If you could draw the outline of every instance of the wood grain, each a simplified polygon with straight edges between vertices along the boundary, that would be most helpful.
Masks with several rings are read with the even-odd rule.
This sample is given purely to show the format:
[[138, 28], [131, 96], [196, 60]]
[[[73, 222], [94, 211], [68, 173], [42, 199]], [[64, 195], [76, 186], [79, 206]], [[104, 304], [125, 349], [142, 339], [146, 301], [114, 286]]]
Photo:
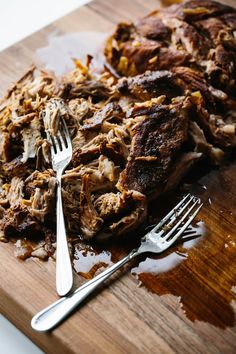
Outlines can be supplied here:
[[[236, 250], [235, 246], [236, 240], [236, 165], [232, 164], [207, 174], [199, 183], [207, 186], [207, 190], [199, 188], [193, 191], [204, 199], [204, 208], [199, 217], [208, 225], [208, 233], [201, 243], [188, 252], [188, 258], [172, 270], [156, 276], [140, 272], [139, 279], [144, 286], [139, 287], [136, 278], [130, 274], [129, 269], [115, 281], [110, 283], [98, 296], [93, 298], [77, 311], [65, 322], [50, 334], [32, 332], [29, 322], [35, 313], [57, 299], [54, 282], [55, 276], [55, 261], [42, 262], [37, 259], [29, 259], [24, 262], [17, 260], [13, 255], [14, 245], [10, 243], [0, 245], [1, 266], [0, 271], [0, 308], [2, 313], [47, 353], [102, 353], [106, 354], [131, 353], [236, 353], [235, 300], [235, 291], [236, 279], [235, 268]], [[16, 80], [32, 62], [37, 62], [36, 49], [47, 45], [49, 35], [56, 32], [57, 35], [71, 32], [95, 30], [105, 32], [111, 31], [115, 23], [121, 20], [134, 20], [157, 7], [159, 2], [155, 0], [120, 0], [118, 6], [115, 0], [98, 0], [92, 2], [13, 46], [0, 54], [1, 77], [0, 82], [0, 90], [2, 94], [12, 81]], [[145, 285], [160, 295], [147, 291]], [[233, 5], [234, 0], [221, 1]], [[77, 284], [82, 281], [78, 277]], [[145, 256], [141, 261], [145, 263]]]

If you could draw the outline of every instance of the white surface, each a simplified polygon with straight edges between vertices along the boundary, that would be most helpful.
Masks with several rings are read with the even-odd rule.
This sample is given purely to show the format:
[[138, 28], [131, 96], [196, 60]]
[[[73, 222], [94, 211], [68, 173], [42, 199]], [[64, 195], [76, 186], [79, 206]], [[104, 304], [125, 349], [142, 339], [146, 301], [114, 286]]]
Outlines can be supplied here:
[[15, 327], [6, 319], [1, 315], [0, 316], [0, 340], [1, 344], [0, 349], [0, 354], [43, 354], [43, 352], [37, 347], [25, 336]]
[[80, 6], [90, 1], [88, 0], [0, 0], [0, 27], [1, 31], [0, 42], [0, 50], [4, 49], [29, 35], [68, 13]]
[[[72, 11], [78, 7], [90, 1], [88, 0], [0, 0], [0, 50], [4, 49], [54, 21]], [[14, 326], [0, 314], [0, 354], [42, 354], [43, 352], [38, 348]]]

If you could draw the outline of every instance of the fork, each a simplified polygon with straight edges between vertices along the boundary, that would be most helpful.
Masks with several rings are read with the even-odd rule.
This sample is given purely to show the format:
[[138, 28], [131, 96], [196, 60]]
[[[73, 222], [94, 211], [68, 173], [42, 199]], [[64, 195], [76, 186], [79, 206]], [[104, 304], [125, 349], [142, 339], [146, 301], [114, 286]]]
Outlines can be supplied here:
[[56, 209], [57, 213], [57, 228], [56, 233], [57, 237], [56, 260], [56, 287], [58, 295], [63, 296], [67, 294], [71, 290], [73, 283], [73, 275], [71, 262], [69, 250], [67, 240], [66, 233], [63, 210], [61, 186], [61, 178], [64, 171], [67, 166], [71, 160], [72, 156], [72, 145], [68, 129], [66, 124], [63, 118], [60, 118], [60, 122], [57, 134], [53, 135], [47, 130], [46, 132], [48, 141], [51, 143], [51, 153], [52, 165], [53, 169], [56, 173], [57, 181], [57, 205]]
[[84, 284], [71, 294], [58, 300], [37, 314], [32, 318], [31, 325], [34, 330], [39, 331], [46, 331], [50, 330], [60, 323], [64, 319], [90, 294], [101, 284], [117, 270], [125, 264], [140, 254], [148, 252], [157, 253], [161, 253], [168, 249], [183, 233], [188, 227], [203, 205], [200, 200], [200, 199], [188, 194], [150, 231], [141, 239], [141, 244], [137, 249], [133, 249], [127, 256], [95, 277], [91, 280]]

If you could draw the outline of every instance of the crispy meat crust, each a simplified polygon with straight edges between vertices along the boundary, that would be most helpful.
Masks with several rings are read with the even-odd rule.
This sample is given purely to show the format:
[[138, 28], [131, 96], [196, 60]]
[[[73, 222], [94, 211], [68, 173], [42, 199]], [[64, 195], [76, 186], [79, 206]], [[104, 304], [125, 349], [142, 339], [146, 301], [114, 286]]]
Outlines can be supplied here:
[[[177, 5], [155, 11], [134, 24], [119, 23], [115, 32], [108, 40], [105, 49], [105, 53], [107, 60], [120, 75], [133, 76], [122, 80], [119, 89], [143, 100], [163, 94], [168, 98], [178, 95], [184, 95], [198, 91], [200, 95], [193, 97], [195, 108], [196, 120], [208, 138], [210, 143], [225, 149], [236, 145], [236, 119], [234, 114], [236, 85], [236, 10], [232, 8], [213, 1], [195, 0], [189, 0]], [[145, 72], [144, 76], [136, 76]]]
[[124, 188], [137, 190], [142, 193], [152, 198], [162, 193], [164, 187], [170, 176], [172, 167], [181, 150], [186, 142], [188, 137], [188, 126], [189, 122], [188, 113], [189, 106], [186, 100], [185, 102], [171, 106], [167, 106], [159, 105], [147, 113], [145, 118], [138, 127], [132, 142], [129, 160], [122, 174], [118, 183]]
[[235, 92], [236, 63], [235, 58], [236, 42], [234, 32], [236, 28], [236, 10], [228, 6], [223, 5], [214, 1], [190, 0], [174, 6], [153, 12], [149, 15], [140, 20], [135, 24], [122, 23], [118, 24], [116, 31], [108, 40], [105, 50], [106, 57], [110, 64], [122, 75], [130, 76], [145, 72], [147, 70], [161, 70], [165, 69], [169, 70], [174, 67], [183, 66], [187, 66], [198, 70], [205, 73], [209, 82], [218, 88], [231, 92]]

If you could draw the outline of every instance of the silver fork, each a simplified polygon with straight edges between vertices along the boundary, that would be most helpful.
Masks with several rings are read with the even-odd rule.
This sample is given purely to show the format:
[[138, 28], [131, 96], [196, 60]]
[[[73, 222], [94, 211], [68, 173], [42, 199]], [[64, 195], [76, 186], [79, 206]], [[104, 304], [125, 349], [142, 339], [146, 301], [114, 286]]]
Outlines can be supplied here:
[[72, 156], [72, 145], [68, 129], [65, 122], [63, 118], [61, 118], [59, 128], [57, 133], [54, 137], [49, 131], [46, 130], [47, 138], [51, 144], [51, 151], [52, 165], [53, 169], [56, 173], [57, 181], [57, 205], [56, 209], [57, 215], [57, 228], [56, 232], [57, 238], [56, 261], [56, 286], [57, 292], [60, 296], [64, 296], [71, 290], [73, 283], [73, 275], [71, 261], [68, 246], [64, 219], [62, 199], [61, 184], [61, 178], [64, 171], [67, 166], [71, 160]]
[[142, 238], [141, 244], [138, 248], [131, 251], [127, 256], [80, 287], [73, 293], [55, 302], [37, 314], [32, 318], [31, 325], [34, 330], [39, 331], [46, 331], [50, 330], [60, 323], [64, 319], [90, 294], [102, 283], [117, 270], [135, 257], [143, 253], [149, 252], [156, 253], [161, 253], [169, 248], [183, 233], [188, 227], [199, 211], [202, 206], [201, 200], [189, 194], [188, 194], [149, 232]]

